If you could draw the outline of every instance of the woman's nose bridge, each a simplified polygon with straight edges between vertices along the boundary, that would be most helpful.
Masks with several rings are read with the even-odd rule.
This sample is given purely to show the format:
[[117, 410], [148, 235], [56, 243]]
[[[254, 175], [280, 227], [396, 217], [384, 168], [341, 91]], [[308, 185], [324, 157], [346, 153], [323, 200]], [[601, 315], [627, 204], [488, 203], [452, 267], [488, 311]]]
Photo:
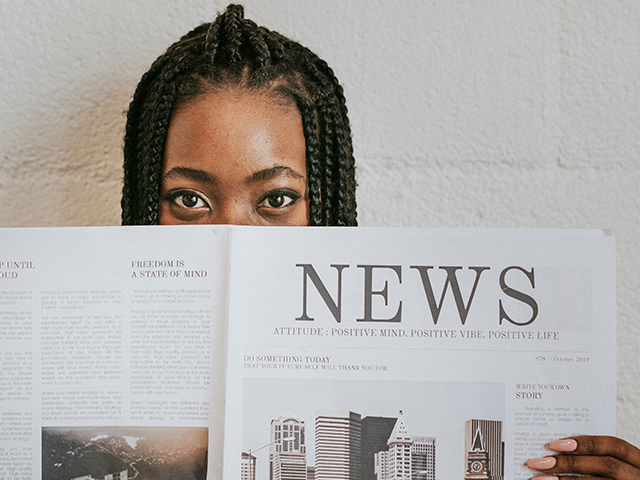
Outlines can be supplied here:
[[252, 223], [253, 212], [250, 205], [238, 199], [230, 199], [227, 201], [222, 203], [216, 213], [212, 223], [215, 224], [243, 225], [251, 225]]

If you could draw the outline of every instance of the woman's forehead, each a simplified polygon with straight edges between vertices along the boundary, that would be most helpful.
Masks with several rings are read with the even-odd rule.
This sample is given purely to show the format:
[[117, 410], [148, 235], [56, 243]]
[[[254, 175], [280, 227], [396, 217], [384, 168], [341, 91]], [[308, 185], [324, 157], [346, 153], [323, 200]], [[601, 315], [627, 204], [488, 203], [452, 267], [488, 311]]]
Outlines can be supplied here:
[[166, 143], [164, 173], [177, 166], [185, 167], [186, 163], [197, 164], [197, 168], [207, 170], [233, 166], [247, 171], [283, 165], [305, 174], [305, 144], [301, 116], [294, 104], [288, 106], [266, 94], [234, 88], [214, 90], [198, 96], [184, 105], [172, 115]]

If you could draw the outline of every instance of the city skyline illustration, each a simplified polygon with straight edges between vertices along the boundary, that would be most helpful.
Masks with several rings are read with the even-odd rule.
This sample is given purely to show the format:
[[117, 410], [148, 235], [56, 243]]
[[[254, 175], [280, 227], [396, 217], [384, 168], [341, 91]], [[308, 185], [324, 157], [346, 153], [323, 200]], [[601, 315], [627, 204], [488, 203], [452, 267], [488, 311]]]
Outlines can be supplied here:
[[505, 386], [501, 383], [467, 382], [416, 382], [404, 381], [392, 382], [329, 380], [308, 380], [264, 379], [248, 379], [244, 381], [243, 403], [242, 452], [251, 451], [256, 458], [255, 473], [256, 480], [269, 480], [270, 447], [260, 448], [271, 443], [270, 424], [275, 419], [289, 417], [305, 423], [306, 429], [306, 465], [315, 466], [315, 419], [324, 412], [353, 412], [361, 415], [362, 419], [369, 417], [397, 418], [401, 409], [403, 420], [410, 434], [417, 437], [435, 437], [437, 441], [436, 457], [438, 478], [458, 478], [464, 476], [465, 446], [465, 422], [471, 418], [504, 420], [505, 404]]
[[[289, 416], [285, 416], [272, 420], [270, 428], [269, 461], [269, 480], [330, 480], [341, 479], [364, 480], [392, 480], [409, 478], [413, 480], [436, 480], [436, 438], [413, 434], [406, 428], [401, 410], [396, 418], [390, 417], [363, 416], [355, 412], [341, 412], [323, 411], [316, 417], [313, 432], [307, 431], [305, 422]], [[256, 463], [254, 455], [243, 451], [242, 456], [241, 480], [255, 480]], [[307, 451], [306, 440], [312, 433], [315, 440], [315, 452]], [[315, 464], [310, 459], [314, 456]]]

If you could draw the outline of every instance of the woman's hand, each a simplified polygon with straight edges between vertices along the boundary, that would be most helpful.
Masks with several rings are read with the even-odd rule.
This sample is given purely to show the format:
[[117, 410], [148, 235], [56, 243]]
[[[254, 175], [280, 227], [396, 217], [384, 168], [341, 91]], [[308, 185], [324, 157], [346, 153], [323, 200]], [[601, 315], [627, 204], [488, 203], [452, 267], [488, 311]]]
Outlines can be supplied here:
[[[551, 450], [562, 453], [560, 455], [550, 456], [527, 461], [527, 467], [540, 471], [544, 474], [531, 478], [537, 480], [559, 480], [557, 474], [571, 474], [588, 475], [579, 480], [640, 480], [640, 449], [617, 437], [603, 436], [576, 436], [552, 442], [548, 445]], [[561, 478], [575, 478], [562, 476]]]

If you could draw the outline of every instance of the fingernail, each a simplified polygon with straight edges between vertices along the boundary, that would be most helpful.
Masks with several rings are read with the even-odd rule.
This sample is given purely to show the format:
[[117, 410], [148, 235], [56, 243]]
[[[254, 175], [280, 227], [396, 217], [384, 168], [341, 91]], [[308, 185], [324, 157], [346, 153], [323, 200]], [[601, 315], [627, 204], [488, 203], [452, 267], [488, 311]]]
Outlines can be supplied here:
[[561, 440], [550, 442], [547, 446], [552, 450], [562, 452], [571, 452], [577, 449], [577, 444], [576, 440], [572, 439], [564, 439], [566, 440]]
[[556, 476], [535, 476], [530, 479], [531, 480], [558, 480], [560, 479]]
[[530, 468], [535, 469], [542, 470], [552, 468], [556, 463], [556, 459], [553, 457], [544, 457], [542, 458], [534, 459], [527, 461], [526, 465]]

